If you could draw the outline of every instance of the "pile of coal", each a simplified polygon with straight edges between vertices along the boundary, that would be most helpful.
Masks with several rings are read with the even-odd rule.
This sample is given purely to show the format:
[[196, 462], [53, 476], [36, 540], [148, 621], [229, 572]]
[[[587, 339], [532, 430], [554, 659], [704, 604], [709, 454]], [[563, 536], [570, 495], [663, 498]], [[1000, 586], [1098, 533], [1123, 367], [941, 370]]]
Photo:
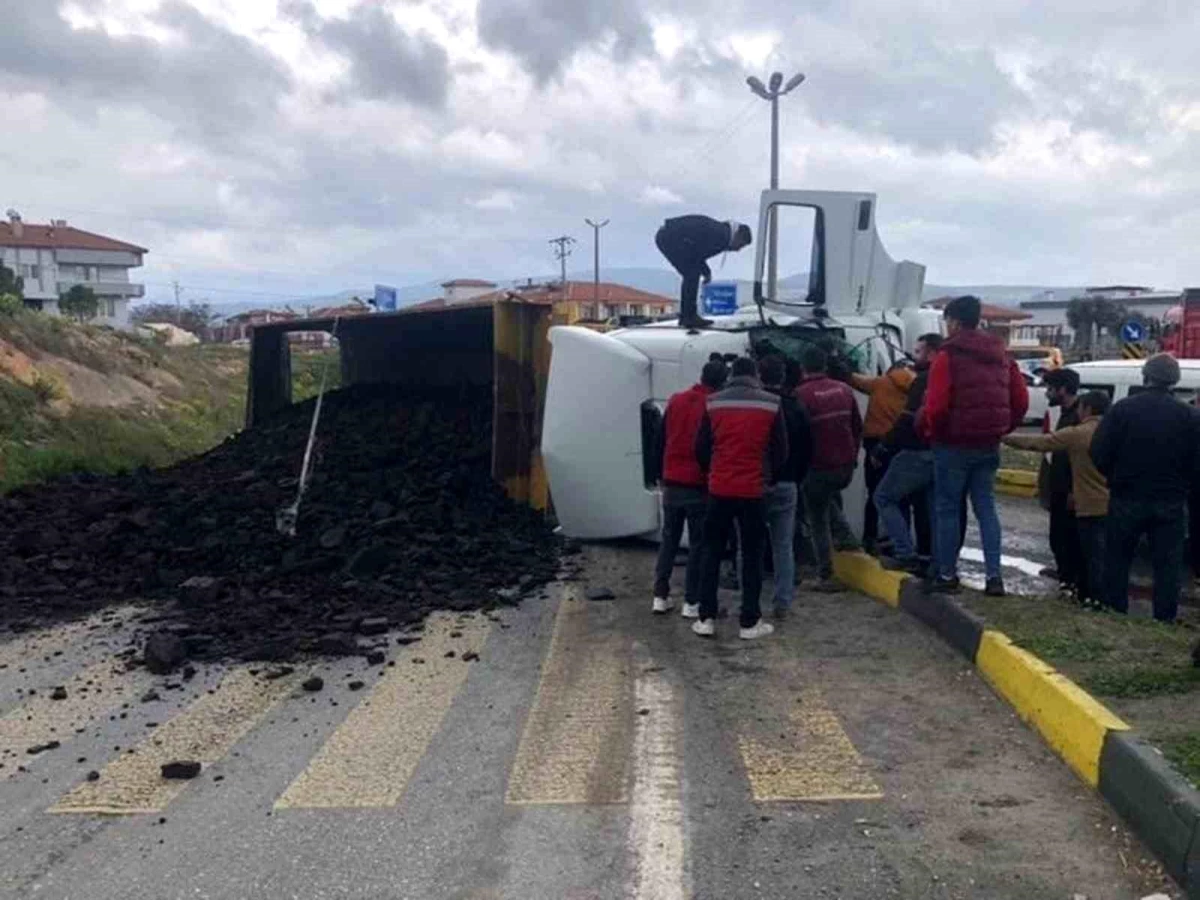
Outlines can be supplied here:
[[313, 409], [312, 401], [289, 408], [276, 418], [232, 438], [207, 453], [163, 470], [142, 470], [120, 477], [73, 477], [0, 497], [0, 628], [19, 629], [83, 614], [117, 602], [143, 598], [162, 605], [161, 630], [179, 641], [157, 640], [154, 664], [170, 668], [182, 658], [286, 659], [309, 653], [341, 655], [362, 652], [365, 636], [416, 623], [434, 610], [473, 610], [516, 601], [554, 577], [561, 547], [543, 516], [508, 499], [491, 477], [491, 391], [471, 389], [432, 392], [381, 386], [357, 387], [326, 396], [313, 453], [312, 473], [293, 538], [279, 533], [275, 516], [294, 500]]

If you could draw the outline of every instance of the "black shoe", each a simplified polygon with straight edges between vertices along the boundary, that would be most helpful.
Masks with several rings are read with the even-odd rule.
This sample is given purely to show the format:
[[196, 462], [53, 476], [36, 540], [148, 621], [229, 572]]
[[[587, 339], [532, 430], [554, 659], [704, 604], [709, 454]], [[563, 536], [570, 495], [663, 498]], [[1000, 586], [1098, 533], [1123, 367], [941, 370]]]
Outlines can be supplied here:
[[934, 578], [929, 585], [929, 592], [939, 594], [958, 594], [961, 590], [961, 583], [959, 578], [956, 576], [948, 579], [940, 577]]
[[916, 575], [924, 574], [926, 567], [917, 556], [905, 558], [892, 557], [887, 555], [879, 557], [880, 564], [885, 570], [894, 571], [901, 571]]
[[1006, 596], [1006, 590], [1002, 578], [997, 577], [987, 579], [984, 591], [985, 596], [1002, 597]]
[[1059, 574], [1056, 568], [1049, 566], [1042, 568], [1039, 572], [1039, 576], [1055, 580], [1059, 580]]

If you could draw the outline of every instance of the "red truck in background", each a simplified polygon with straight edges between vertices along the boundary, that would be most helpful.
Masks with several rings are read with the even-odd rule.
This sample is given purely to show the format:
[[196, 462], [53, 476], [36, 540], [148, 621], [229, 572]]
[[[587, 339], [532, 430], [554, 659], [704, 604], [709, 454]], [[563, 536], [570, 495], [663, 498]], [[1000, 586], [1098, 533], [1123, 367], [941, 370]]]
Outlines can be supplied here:
[[1164, 329], [1161, 348], [1179, 358], [1200, 358], [1200, 288], [1189, 288], [1184, 291], [1181, 305], [1168, 310], [1164, 317]]

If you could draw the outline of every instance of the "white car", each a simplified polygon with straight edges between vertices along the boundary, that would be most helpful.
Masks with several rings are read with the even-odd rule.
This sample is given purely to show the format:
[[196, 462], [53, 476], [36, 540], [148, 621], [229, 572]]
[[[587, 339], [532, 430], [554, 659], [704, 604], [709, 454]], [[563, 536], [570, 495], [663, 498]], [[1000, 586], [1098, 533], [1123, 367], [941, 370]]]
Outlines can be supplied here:
[[1022, 374], [1025, 379], [1029, 395], [1029, 405], [1025, 420], [1026, 424], [1031, 424], [1041, 426], [1049, 407], [1045, 383], [1041, 378], [1022, 369]]

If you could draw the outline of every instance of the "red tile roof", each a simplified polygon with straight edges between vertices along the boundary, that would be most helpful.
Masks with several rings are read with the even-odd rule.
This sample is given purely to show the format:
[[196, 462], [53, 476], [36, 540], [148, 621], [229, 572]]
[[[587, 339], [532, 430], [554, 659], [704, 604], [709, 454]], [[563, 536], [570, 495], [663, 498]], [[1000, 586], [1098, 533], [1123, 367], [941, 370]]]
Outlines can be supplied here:
[[129, 252], [143, 254], [148, 252], [145, 248], [129, 243], [95, 234], [68, 226], [44, 225], [24, 223], [20, 237], [15, 236], [11, 221], [0, 221], [0, 246], [52, 249], [69, 249]]

